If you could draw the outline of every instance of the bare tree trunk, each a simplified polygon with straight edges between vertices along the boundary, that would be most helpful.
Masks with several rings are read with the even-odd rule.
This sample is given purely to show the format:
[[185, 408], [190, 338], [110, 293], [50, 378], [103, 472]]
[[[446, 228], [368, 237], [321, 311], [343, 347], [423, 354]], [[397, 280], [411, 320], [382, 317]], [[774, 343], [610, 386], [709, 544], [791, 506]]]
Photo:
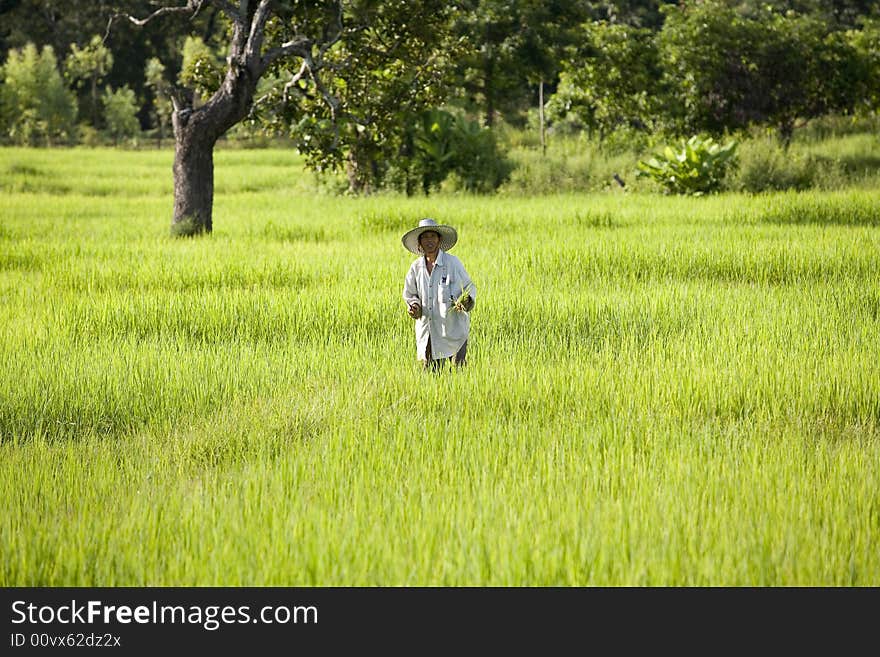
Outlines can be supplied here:
[[97, 115], [98, 111], [97, 75], [94, 72], [91, 76], [91, 115], [92, 125], [96, 130], [99, 128]]
[[778, 130], [779, 140], [782, 145], [784, 152], [788, 152], [793, 137], [794, 127], [794, 120], [786, 118], [781, 120], [778, 126]]
[[491, 128], [494, 124], [495, 113], [494, 90], [494, 59], [491, 54], [485, 59], [484, 66], [484, 90], [486, 106], [486, 111], [485, 122], [487, 127]]
[[210, 233], [212, 229], [213, 185], [213, 149], [215, 141], [209, 138], [205, 129], [198, 129], [196, 124], [189, 123], [179, 128], [175, 125], [175, 155], [173, 167], [174, 193], [174, 213], [172, 232], [177, 235], [192, 235], [204, 232]]
[[486, 44], [486, 50], [483, 61], [483, 88], [486, 106], [485, 125], [490, 128], [493, 127], [495, 115], [495, 98], [494, 87], [495, 83], [494, 76], [495, 63], [491, 23], [487, 23], [485, 36]]
[[192, 235], [211, 232], [214, 184], [213, 149], [218, 139], [228, 130], [246, 117], [252, 104], [257, 81], [245, 67], [230, 67], [220, 88], [205, 104], [197, 108], [176, 106], [172, 117], [175, 141], [175, 156], [173, 168], [174, 188], [174, 210], [172, 233], [176, 235]]
[[348, 189], [352, 194], [359, 195], [368, 190], [369, 185], [366, 179], [366, 173], [357, 155], [356, 149], [352, 149], [346, 157], [345, 166], [346, 174], [348, 181]]
[[540, 140], [542, 151], [542, 155], [546, 155], [545, 129], [544, 120], [544, 96], [543, 92], [544, 84], [543, 79], [539, 82], [539, 112], [540, 134]]

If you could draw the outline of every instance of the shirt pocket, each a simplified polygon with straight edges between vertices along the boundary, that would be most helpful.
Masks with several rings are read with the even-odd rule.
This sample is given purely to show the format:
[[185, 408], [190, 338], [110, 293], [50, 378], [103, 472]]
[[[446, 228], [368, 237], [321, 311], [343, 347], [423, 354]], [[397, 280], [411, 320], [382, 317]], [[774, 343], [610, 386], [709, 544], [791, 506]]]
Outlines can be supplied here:
[[439, 307], [443, 316], [447, 316], [446, 315], [452, 305], [452, 289], [450, 286], [448, 281], [441, 281], [438, 285], [437, 291]]

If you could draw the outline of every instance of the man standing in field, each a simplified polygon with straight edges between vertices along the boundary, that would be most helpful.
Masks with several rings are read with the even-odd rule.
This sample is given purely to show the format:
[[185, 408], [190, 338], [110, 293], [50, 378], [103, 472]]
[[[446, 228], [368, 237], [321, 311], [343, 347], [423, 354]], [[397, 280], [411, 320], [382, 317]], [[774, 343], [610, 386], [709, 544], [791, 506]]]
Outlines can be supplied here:
[[469, 314], [475, 303], [475, 286], [460, 260], [447, 252], [457, 243], [457, 231], [452, 227], [438, 224], [434, 219], [426, 218], [420, 221], [418, 226], [402, 236], [403, 246], [420, 257], [412, 263], [406, 276], [402, 294], [410, 317], [415, 319], [415, 332], [418, 358], [426, 369], [438, 370], [450, 359], [457, 367], [465, 364], [470, 324]]

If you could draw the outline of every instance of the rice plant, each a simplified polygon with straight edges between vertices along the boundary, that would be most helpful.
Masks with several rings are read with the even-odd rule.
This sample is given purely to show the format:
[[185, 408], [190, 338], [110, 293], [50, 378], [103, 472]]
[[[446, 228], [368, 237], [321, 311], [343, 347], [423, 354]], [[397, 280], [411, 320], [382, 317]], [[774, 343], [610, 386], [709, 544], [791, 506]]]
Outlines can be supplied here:
[[[0, 517], [0, 586], [109, 586], [175, 585], [470, 586], [878, 586], [880, 579], [880, 252], [875, 190], [683, 198], [620, 193], [487, 198], [460, 196], [348, 198], [318, 194], [296, 155], [278, 151], [220, 151], [213, 234], [201, 240], [171, 239], [170, 152], [3, 149], [0, 171]], [[472, 312], [467, 367], [426, 375], [415, 360], [412, 326], [399, 292], [412, 256], [400, 246], [400, 234], [426, 211], [460, 232], [455, 252], [466, 261], [482, 301]]]

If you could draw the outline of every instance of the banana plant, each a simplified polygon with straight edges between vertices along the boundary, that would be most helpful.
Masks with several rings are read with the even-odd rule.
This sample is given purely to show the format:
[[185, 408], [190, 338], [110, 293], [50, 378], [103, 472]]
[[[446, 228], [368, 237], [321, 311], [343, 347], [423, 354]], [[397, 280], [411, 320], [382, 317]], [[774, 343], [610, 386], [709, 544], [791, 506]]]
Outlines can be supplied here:
[[676, 150], [669, 146], [665, 147], [662, 154], [658, 154], [646, 160], [640, 160], [637, 164], [637, 176], [651, 178], [661, 185], [667, 193], [692, 195], [696, 196], [716, 191], [720, 188], [724, 173], [733, 160], [737, 145], [736, 140], [732, 140], [722, 146], [714, 141], [711, 137], [703, 138], [693, 136], [681, 143], [680, 148]]

